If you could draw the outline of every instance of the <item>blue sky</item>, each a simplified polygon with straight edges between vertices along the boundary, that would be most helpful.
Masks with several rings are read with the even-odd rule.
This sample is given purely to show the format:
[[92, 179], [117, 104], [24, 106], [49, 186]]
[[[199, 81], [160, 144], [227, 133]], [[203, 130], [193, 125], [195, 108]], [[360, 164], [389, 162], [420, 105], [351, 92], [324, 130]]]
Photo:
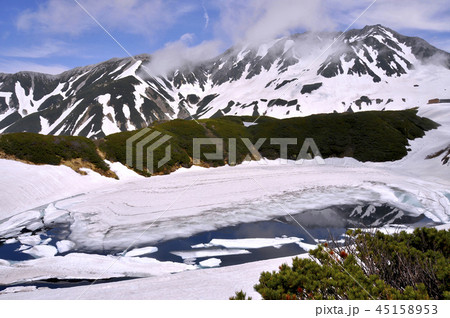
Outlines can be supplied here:
[[[450, 52], [450, 4], [448, 0], [425, 1], [421, 0], [314, 0], [157, 0], [22, 0], [18, 1], [0, 0], [1, 5], [0, 18], [0, 72], [11, 73], [23, 70], [37, 71], [55, 74], [71, 68], [101, 62], [110, 58], [127, 56], [125, 50], [131, 54], [148, 53], [166, 57], [166, 62], [187, 62], [215, 56], [232, 45], [242, 42], [261, 42], [292, 33], [308, 30], [329, 30], [342, 31], [356, 20], [352, 28], [359, 28], [368, 24], [382, 24], [403, 34], [419, 36], [440, 48]], [[102, 26], [124, 47], [119, 46], [105, 31]], [[98, 21], [101, 27], [95, 22], [94, 18]]]

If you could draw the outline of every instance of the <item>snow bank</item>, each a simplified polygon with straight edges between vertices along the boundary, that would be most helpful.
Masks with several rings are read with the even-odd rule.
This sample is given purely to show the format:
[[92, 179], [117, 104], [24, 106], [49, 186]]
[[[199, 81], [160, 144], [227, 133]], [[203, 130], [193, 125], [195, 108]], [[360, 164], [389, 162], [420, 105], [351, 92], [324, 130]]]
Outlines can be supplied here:
[[[285, 257], [232, 266], [180, 272], [170, 275], [158, 276], [110, 283], [94, 284], [88, 288], [84, 286], [59, 289], [38, 290], [33, 292], [0, 295], [0, 299], [74, 299], [81, 296], [81, 299], [171, 299], [175, 300], [200, 299], [219, 299], [226, 300], [236, 292], [242, 290], [254, 299], [261, 299], [261, 296], [252, 288], [258, 281], [261, 272], [276, 270], [283, 263], [292, 264], [292, 257]], [[298, 257], [308, 257], [305, 253]]]
[[119, 162], [114, 162], [114, 163], [107, 160], [104, 161], [109, 165], [111, 171], [113, 171], [117, 175], [120, 180], [129, 180], [138, 179], [145, 178], [134, 171], [132, 170], [127, 168], [126, 166]]
[[47, 204], [51, 202], [72, 196], [100, 187], [114, 184], [114, 179], [103, 177], [98, 174], [94, 174], [87, 176], [82, 176], [66, 166], [34, 165], [30, 165], [15, 161], [10, 160], [0, 159], [0, 202], [2, 203], [0, 207], [0, 220], [16, 214], [23, 211]]
[[243, 125], [246, 127], [250, 127], [259, 124], [257, 123], [251, 122], [247, 122], [243, 121]]
[[[117, 277], [145, 277], [159, 275], [165, 275], [182, 271], [195, 269], [196, 266], [181, 263], [167, 262], [161, 262], [151, 258], [123, 257], [118, 257], [76, 253], [72, 253], [64, 256], [46, 257], [17, 263], [6, 266], [0, 266], [0, 271], [2, 274], [0, 278], [0, 284], [6, 285], [48, 279], [103, 279]], [[53, 247], [55, 252], [56, 255], [56, 248]], [[52, 247], [50, 246], [40, 246], [43, 247]]]
[[0, 266], [8, 266], [11, 264], [6, 260], [0, 259]]
[[1, 291], [0, 290], [0, 295], [10, 294], [19, 293], [19, 292], [21, 293], [33, 291], [37, 290], [37, 287], [35, 286], [15, 286], [13, 287], [9, 287]]

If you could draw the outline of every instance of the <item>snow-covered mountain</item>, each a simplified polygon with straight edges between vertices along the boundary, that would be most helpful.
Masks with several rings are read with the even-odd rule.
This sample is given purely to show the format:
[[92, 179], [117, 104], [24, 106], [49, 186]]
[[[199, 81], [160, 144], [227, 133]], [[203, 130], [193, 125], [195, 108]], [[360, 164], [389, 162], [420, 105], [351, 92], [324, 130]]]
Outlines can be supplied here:
[[343, 33], [309, 33], [297, 34], [260, 45], [250, 45], [232, 48], [212, 60], [170, 71], [167, 75], [152, 76], [152, 56], [140, 55], [133, 58], [112, 59], [102, 63], [73, 69], [58, 75], [50, 75], [27, 72], [12, 74], [0, 74], [0, 133], [25, 131], [52, 134], [78, 135], [97, 138], [116, 132], [141, 128], [156, 120], [193, 117], [200, 118], [228, 115], [266, 115], [280, 118], [302, 116], [318, 113], [392, 109], [403, 109], [425, 104], [431, 98], [450, 98], [450, 54], [432, 46], [422, 39], [404, 36], [383, 26], [377, 25]]

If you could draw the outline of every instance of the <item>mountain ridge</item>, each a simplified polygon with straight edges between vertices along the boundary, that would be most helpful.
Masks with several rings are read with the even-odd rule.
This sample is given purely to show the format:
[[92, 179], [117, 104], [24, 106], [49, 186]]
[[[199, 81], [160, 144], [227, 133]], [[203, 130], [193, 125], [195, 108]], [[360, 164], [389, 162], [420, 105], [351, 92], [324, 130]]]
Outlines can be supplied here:
[[[115, 132], [138, 129], [160, 120], [219, 117], [225, 115], [270, 116], [280, 118], [303, 116], [319, 113], [410, 108], [424, 103], [431, 98], [446, 98], [446, 89], [450, 76], [450, 54], [431, 45], [421, 38], [404, 36], [386, 27], [376, 25], [348, 31], [338, 36], [337, 32], [305, 33], [295, 34], [256, 46], [232, 47], [215, 58], [176, 69], [166, 75], [152, 75], [152, 55], [142, 54], [133, 57], [113, 58], [103, 62], [74, 68], [57, 75], [51, 75], [24, 71], [13, 74], [0, 73], [0, 133], [24, 131], [58, 135], [78, 135], [93, 138], [99, 138]], [[333, 43], [332, 49], [323, 51]]]

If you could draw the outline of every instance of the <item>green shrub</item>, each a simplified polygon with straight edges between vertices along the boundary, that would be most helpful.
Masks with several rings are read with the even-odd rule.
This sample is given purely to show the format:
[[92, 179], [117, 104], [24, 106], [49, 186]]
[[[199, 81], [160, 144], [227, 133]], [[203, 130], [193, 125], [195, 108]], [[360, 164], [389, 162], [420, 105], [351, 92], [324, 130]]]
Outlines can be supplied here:
[[[299, 154], [303, 141], [307, 138], [313, 138], [324, 158], [333, 157], [352, 157], [360, 161], [372, 161], [377, 162], [399, 160], [407, 154], [408, 141], [425, 135], [425, 131], [436, 128], [437, 124], [428, 119], [417, 116], [417, 110], [412, 109], [401, 111], [374, 111], [351, 113], [318, 114], [306, 117], [291, 118], [279, 120], [273, 119], [258, 120], [259, 124], [248, 128], [256, 140], [260, 138], [298, 138], [297, 146], [288, 146], [288, 157], [294, 159]], [[265, 143], [261, 149], [261, 155], [275, 160], [279, 155], [279, 146]]]
[[99, 169], [108, 172], [109, 168], [98, 154], [96, 146], [93, 141], [84, 137], [70, 136], [60, 136], [42, 135], [34, 133], [12, 133], [0, 135], [0, 150], [6, 154], [27, 161], [37, 164], [44, 164], [57, 165], [61, 164], [62, 160], [68, 160], [80, 158], [85, 161], [93, 164]]
[[[171, 136], [167, 144], [171, 146], [171, 156], [170, 161], [161, 167], [157, 167], [156, 163], [165, 156], [165, 147], [158, 147], [153, 154], [154, 164], [153, 171], [157, 173], [165, 173], [170, 172], [180, 167], [190, 167], [193, 163], [193, 142], [194, 138], [224, 138], [224, 158], [221, 160], [209, 160], [203, 155], [206, 153], [211, 153], [215, 152], [215, 145], [202, 145], [201, 150], [201, 160], [204, 165], [209, 166], [221, 166], [228, 163], [228, 138], [236, 138], [237, 154], [237, 161], [241, 163], [248, 153], [247, 149], [240, 139], [242, 137], [250, 138], [251, 136], [238, 117], [224, 117], [219, 119], [204, 119], [197, 122], [177, 119], [172, 121], [161, 123], [155, 123], [150, 128], [155, 131]], [[126, 141], [139, 131], [123, 132], [110, 135], [101, 140], [99, 147], [106, 155], [107, 159], [120, 162], [126, 165]], [[136, 147], [137, 143], [148, 135], [148, 133], [133, 143], [133, 154], [136, 154]], [[143, 167], [147, 166], [146, 156], [143, 157]], [[137, 172], [142, 173], [141, 171], [136, 170]]]
[[449, 282], [450, 270], [449, 252], [450, 242], [450, 232], [444, 230], [440, 231], [430, 228], [416, 229], [411, 235], [404, 232], [392, 235], [387, 235], [380, 232], [372, 233], [363, 233], [359, 231], [349, 231], [349, 240], [343, 248], [338, 246], [331, 248], [326, 244], [320, 246], [309, 253], [310, 259], [293, 258], [292, 267], [285, 264], [279, 267], [279, 271], [263, 272], [260, 277], [259, 284], [255, 285], [255, 289], [265, 299], [404, 299], [450, 299], [450, 286]]
[[246, 293], [241, 290], [241, 291], [235, 293], [235, 296], [230, 297], [229, 300], [252, 300], [252, 297], [247, 297]]
[[[215, 152], [215, 145], [204, 145], [201, 149], [201, 163], [206, 166], [220, 166], [229, 163], [229, 138], [236, 138], [236, 162], [241, 163], [251, 153], [240, 138], [248, 138], [254, 144], [261, 138], [266, 138], [265, 142], [259, 150], [262, 156], [271, 159], [277, 159], [280, 155], [280, 145], [270, 145], [270, 138], [297, 138], [297, 145], [288, 146], [288, 158], [296, 160], [305, 138], [313, 138], [324, 158], [335, 157], [352, 157], [361, 161], [389, 161], [401, 159], [407, 154], [408, 141], [415, 138], [422, 137], [426, 131], [439, 126], [430, 120], [417, 116], [417, 110], [410, 110], [381, 112], [377, 111], [339, 114], [322, 114], [296, 118], [278, 119], [267, 117], [260, 117], [255, 125], [245, 128], [243, 121], [255, 121], [256, 117], [247, 116], [237, 117], [228, 116], [211, 119], [202, 119], [197, 122], [179, 119], [161, 123], [156, 121], [151, 128], [172, 137], [168, 142], [172, 149], [172, 159], [161, 168], [155, 166], [153, 170], [157, 173], [165, 173], [170, 172], [180, 167], [190, 167], [193, 163], [193, 138], [222, 138], [224, 142], [224, 160], [208, 160], [203, 154]], [[106, 153], [107, 159], [120, 162], [126, 165], [126, 140], [136, 133], [136, 132], [123, 132], [111, 135], [100, 141], [100, 149]], [[154, 154], [155, 163], [165, 155], [165, 147], [158, 147]], [[144, 168], [146, 162], [144, 157]]]

